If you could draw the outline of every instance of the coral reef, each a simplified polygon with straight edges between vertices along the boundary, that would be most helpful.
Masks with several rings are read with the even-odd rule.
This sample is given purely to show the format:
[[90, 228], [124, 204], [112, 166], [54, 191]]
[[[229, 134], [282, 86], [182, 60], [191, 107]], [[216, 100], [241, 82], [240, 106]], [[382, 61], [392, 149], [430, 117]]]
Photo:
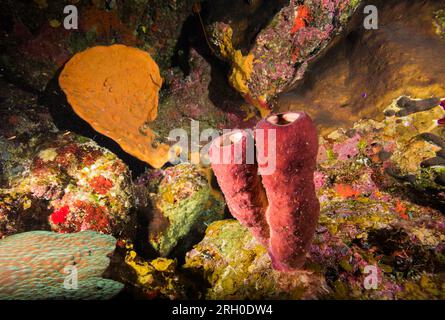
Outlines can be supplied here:
[[[405, 221], [396, 211], [396, 204], [388, 203], [386, 194], [380, 199], [371, 201], [364, 197], [351, 201], [339, 195], [336, 202], [332, 198], [322, 203], [322, 211], [319, 226], [304, 270], [283, 273], [273, 269], [267, 251], [254, 239], [249, 231], [234, 220], [217, 221], [208, 227], [204, 240], [188, 253], [184, 267], [204, 277], [210, 283], [210, 287], [202, 292], [204, 297], [210, 299], [401, 299], [443, 299], [443, 288], [445, 284], [440, 271], [443, 267], [443, 245], [445, 240], [443, 234], [444, 218], [436, 212], [413, 205], [408, 206], [412, 217]], [[367, 276], [365, 266], [375, 266], [378, 273], [378, 285], [376, 290], [367, 290], [363, 284]], [[326, 190], [326, 194], [337, 195], [331, 188]]]
[[130, 229], [130, 210], [133, 206], [133, 193], [130, 178], [130, 173], [126, 165], [113, 154], [87, 138], [66, 132], [59, 132], [55, 126], [47, 108], [41, 105], [35, 96], [10, 85], [1, 85], [0, 115], [9, 120], [0, 127], [0, 143], [2, 150], [0, 154], [0, 237], [26, 231], [52, 229], [61, 232], [72, 232], [87, 229], [120, 235], [124, 229]]
[[138, 49], [121, 45], [113, 45], [108, 47], [102, 46], [93, 47], [75, 55], [65, 66], [59, 77], [59, 83], [65, 93], [70, 104], [76, 113], [90, 124], [94, 129], [116, 141], [127, 152], [157, 168], [168, 162], [168, 146], [157, 143], [154, 133], [149, 129], [149, 123], [156, 119], [158, 102], [158, 92], [162, 84], [162, 79], [157, 65], [148, 53]]
[[116, 241], [112, 236], [104, 235], [91, 231], [63, 235], [44, 231], [33, 231], [10, 236], [0, 240], [0, 299], [108, 299], [118, 294], [123, 289], [123, 284], [109, 279], [102, 278], [102, 274], [108, 266], [110, 259], [106, 256], [114, 251]]
[[[0, 1], [0, 152], [0, 299], [154, 299], [445, 299], [445, 91], [441, 77], [444, 73], [444, 1], [373, 0], [378, 10], [378, 29], [369, 30], [363, 25], [365, 0], [211, 0], [138, 0], [26, 1]], [[211, 168], [194, 164], [211, 139], [203, 129], [251, 129], [235, 132], [215, 140], [210, 153], [218, 155], [217, 150], [246, 151], [249, 142], [256, 143], [256, 153], [249, 163], [247, 154]], [[167, 149], [185, 134], [192, 136], [187, 151], [190, 163], [167, 164]], [[277, 129], [276, 171], [267, 173], [271, 158], [264, 155], [271, 140], [259, 146], [261, 129]], [[78, 29], [66, 30], [63, 8], [70, 3], [78, 9]], [[65, 289], [64, 285], [74, 285], [77, 270], [78, 290]], [[322, 135], [317, 139], [309, 114]]]
[[[205, 238], [188, 253], [184, 267], [202, 276], [210, 283], [210, 287], [202, 291], [203, 297], [214, 299], [383, 299], [444, 299], [444, 289], [445, 219], [442, 213], [431, 207], [435, 202], [438, 209], [443, 210], [443, 186], [437, 183], [438, 174], [425, 175], [426, 166], [421, 164], [440, 155], [441, 150], [437, 145], [444, 137], [443, 126], [438, 125], [437, 120], [443, 117], [445, 112], [439, 104], [441, 99], [424, 100], [402, 97], [393, 102], [385, 111], [386, 117], [384, 121], [364, 120], [359, 122], [350, 130], [338, 130], [320, 140], [317, 169], [314, 180], [321, 206], [319, 223], [303, 270], [287, 273], [274, 270], [268, 253], [254, 238], [248, 229], [233, 220], [218, 221], [208, 227]], [[376, 289], [366, 289], [365, 282], [369, 274], [369, 266], [377, 271]], [[413, 177], [409, 179], [395, 176], [389, 168], [410, 171]], [[436, 164], [433, 169], [440, 172], [441, 166]], [[404, 156], [413, 161], [400, 161]]]
[[[211, 39], [212, 32], [205, 32], [192, 8], [196, 0], [178, 1], [131, 0], [107, 2], [103, 1], [83, 1], [75, 4], [79, 13], [79, 30], [66, 30], [63, 26], [63, 5], [59, 3], [52, 3], [40, 8], [37, 4], [27, 5], [21, 1], [14, 5], [8, 2], [2, 3], [0, 13], [9, 26], [0, 35], [0, 39], [7, 49], [1, 56], [0, 62], [7, 78], [14, 82], [24, 83], [28, 87], [43, 92], [51, 78], [57, 75], [56, 71], [74, 54], [98, 45], [111, 45], [117, 43], [137, 47], [149, 53], [158, 64], [165, 84], [161, 99], [160, 113], [156, 122], [150, 124], [158, 142], [167, 143], [168, 131], [173, 128], [174, 118], [183, 127], [188, 127], [187, 117], [200, 121], [207, 126], [216, 127], [248, 127], [253, 123], [243, 123], [243, 117], [251, 118], [255, 115], [250, 104], [254, 104], [267, 112], [269, 108], [262, 96], [257, 100], [244, 94], [246, 102], [232, 90], [225, 79], [226, 73], [225, 67], [208, 55], [219, 50], [208, 50], [205, 38]], [[253, 76], [262, 69], [249, 71], [261, 57], [243, 59], [250, 54], [248, 50], [260, 31], [267, 26], [269, 34], [275, 32], [269, 21], [287, 1], [277, 1], [272, 4], [266, 1], [260, 1], [244, 3], [218, 1], [211, 4], [203, 2], [202, 17], [205, 23], [232, 21], [234, 52], [238, 51], [235, 72], [230, 76], [231, 82], [244, 82], [250, 85], [255, 83], [246, 82], [249, 73]], [[279, 42], [279, 35], [290, 34], [294, 21], [286, 21], [281, 25], [287, 29], [285, 34], [280, 30], [272, 35], [273, 42]], [[338, 9], [343, 13], [341, 21], [348, 21], [344, 17], [353, 12], [348, 10], [357, 4], [351, 3], [351, 7]], [[284, 47], [275, 51], [284, 53], [288, 49]], [[203, 56], [207, 61], [199, 61]], [[196, 50], [201, 57], [197, 58]]]
[[181, 251], [187, 250], [194, 244], [189, 242], [198, 235], [203, 234], [207, 225], [216, 220], [224, 218], [224, 202], [220, 194], [211, 189], [209, 174], [204, 169], [192, 164], [183, 163], [163, 170], [155, 170], [149, 171], [139, 178], [138, 186], [143, 190], [138, 192], [140, 205], [148, 204], [151, 209], [149, 220], [148, 240], [161, 256], [167, 256], [179, 244]]
[[[10, 196], [2, 199], [2, 207], [15, 199], [15, 206], [21, 207], [25, 210], [37, 206], [41, 208], [37, 221], [41, 224], [45, 211], [42, 207], [46, 203], [46, 220], [52, 230], [59, 232], [73, 232], [85, 230], [93, 230], [118, 236], [131, 225], [130, 209], [133, 205], [133, 194], [129, 171], [126, 165], [113, 154], [107, 150], [100, 147], [91, 140], [71, 133], [49, 135], [47, 140], [42, 140], [36, 149], [31, 161], [21, 172], [12, 178], [9, 187], [3, 191]], [[13, 226], [25, 217], [13, 210], [1, 210], [0, 216], [4, 222], [0, 235], [4, 236], [19, 231], [30, 231], [35, 229], [35, 223], [26, 225], [22, 223], [24, 229], [17, 229]], [[36, 215], [37, 211], [31, 214]]]

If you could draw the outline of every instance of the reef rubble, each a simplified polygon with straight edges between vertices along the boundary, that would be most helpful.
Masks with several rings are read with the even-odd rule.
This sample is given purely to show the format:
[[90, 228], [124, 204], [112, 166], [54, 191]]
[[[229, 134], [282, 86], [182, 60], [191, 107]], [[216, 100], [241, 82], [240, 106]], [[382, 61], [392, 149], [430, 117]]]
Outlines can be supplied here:
[[[143, 299], [445, 299], [445, 95], [443, 80], [444, 9], [439, 1], [405, 1], [385, 2], [381, 28], [373, 34], [359, 28], [361, 1], [332, 0], [276, 1], [268, 8], [269, 1], [156, 1], [152, 0], [110, 1], [78, 1], [83, 21], [79, 30], [68, 34], [61, 26], [61, 3], [34, 0], [29, 6], [22, 1], [0, 3], [0, 16], [9, 26], [0, 32], [0, 43], [8, 49], [0, 54], [0, 270], [0, 299], [54, 298], [77, 299], [139, 298]], [[257, 174], [256, 166], [228, 172], [226, 167], [214, 169], [187, 162], [173, 164], [151, 153], [144, 163], [124, 151], [122, 141], [110, 144], [87, 124], [58, 112], [70, 108], [57, 81], [66, 61], [87, 49], [106, 47], [144, 51], [152, 57], [157, 80], [151, 90], [156, 120], [149, 123], [152, 147], [171, 145], [170, 130], [180, 128], [190, 133], [193, 123], [200, 123], [200, 129], [251, 128], [269, 112], [305, 111], [319, 128], [317, 162], [315, 127], [280, 137], [281, 166], [289, 172], [254, 182], [255, 186], [240, 180]], [[237, 209], [256, 215], [267, 196], [254, 188], [264, 182], [274, 192], [274, 218], [295, 207], [304, 185], [311, 197], [312, 210], [302, 218], [319, 219], [299, 225], [307, 236], [299, 266], [281, 273], [273, 264], [263, 221], [244, 219]], [[74, 294], [60, 289], [64, 268], [75, 263], [85, 268], [80, 278], [86, 286]], [[125, 89], [110, 116], [116, 116], [127, 107], [121, 103], [144, 92], [126, 92], [125, 81], [118, 79]], [[275, 247], [291, 253], [296, 237], [275, 237]], [[295, 150], [285, 150], [286, 144], [307, 134], [312, 133], [311, 143], [299, 142]], [[308, 183], [285, 185], [300, 176], [290, 172], [300, 165]], [[89, 108], [89, 101], [108, 106], [102, 95], [93, 95], [82, 107]], [[30, 280], [45, 288], [40, 296], [35, 294]], [[76, 93], [83, 81], [82, 73], [68, 95]], [[314, 157], [310, 159], [298, 159], [303, 148]], [[122, 123], [116, 123], [112, 130], [119, 136]], [[292, 222], [292, 214], [285, 215], [285, 222]], [[106, 74], [115, 66], [106, 64]], [[100, 116], [93, 114], [91, 124]]]

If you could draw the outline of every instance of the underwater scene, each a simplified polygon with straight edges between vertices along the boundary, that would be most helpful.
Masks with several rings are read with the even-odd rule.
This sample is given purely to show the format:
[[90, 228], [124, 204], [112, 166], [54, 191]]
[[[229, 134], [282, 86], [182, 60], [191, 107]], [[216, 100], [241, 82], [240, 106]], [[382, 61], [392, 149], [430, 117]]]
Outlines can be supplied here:
[[[445, 300], [445, 0], [116, 0], [0, 0], [0, 300], [284, 300]], [[179, 305], [170, 314], [204, 316], [204, 312]]]

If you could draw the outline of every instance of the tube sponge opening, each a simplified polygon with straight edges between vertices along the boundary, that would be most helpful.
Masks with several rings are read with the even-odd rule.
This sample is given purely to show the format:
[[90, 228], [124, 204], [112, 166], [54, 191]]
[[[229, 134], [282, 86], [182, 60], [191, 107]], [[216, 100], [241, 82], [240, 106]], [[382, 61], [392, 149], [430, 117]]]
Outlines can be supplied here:
[[280, 126], [287, 125], [288, 125], [294, 122], [300, 118], [300, 114], [296, 112], [289, 112], [287, 113], [282, 113], [269, 116], [266, 120], [267, 121], [272, 124]]

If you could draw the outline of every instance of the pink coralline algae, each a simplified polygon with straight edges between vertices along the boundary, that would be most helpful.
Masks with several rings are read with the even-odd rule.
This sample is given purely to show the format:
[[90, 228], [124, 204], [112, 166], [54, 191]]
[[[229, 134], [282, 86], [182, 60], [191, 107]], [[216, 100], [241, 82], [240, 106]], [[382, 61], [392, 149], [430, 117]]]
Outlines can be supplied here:
[[334, 144], [333, 149], [334, 152], [338, 155], [338, 159], [344, 161], [350, 158], [352, 158], [359, 154], [358, 143], [360, 139], [360, 137], [357, 133], [356, 135], [346, 141], [342, 143]]
[[[232, 213], [240, 222], [249, 228], [260, 243], [267, 244], [268, 251], [274, 268], [281, 271], [291, 271], [301, 268], [305, 261], [307, 252], [313, 238], [318, 219], [320, 207], [315, 193], [314, 176], [318, 146], [318, 140], [315, 126], [309, 116], [302, 112], [290, 112], [271, 116], [259, 122], [255, 130], [255, 139], [257, 148], [267, 150], [274, 143], [268, 140], [275, 135], [276, 149], [271, 148], [276, 155], [276, 168], [269, 174], [265, 169], [271, 163], [260, 161], [256, 162], [246, 161], [249, 153], [245, 151], [250, 139], [247, 133], [237, 132], [223, 136], [215, 140], [210, 150], [212, 167]], [[224, 149], [230, 150], [231, 158], [224, 158]], [[244, 150], [241, 160], [235, 150]], [[262, 175], [260, 180], [258, 172]]]
[[315, 187], [317, 191], [323, 187], [325, 185], [327, 176], [321, 172], [317, 171], [314, 174], [314, 181]]

